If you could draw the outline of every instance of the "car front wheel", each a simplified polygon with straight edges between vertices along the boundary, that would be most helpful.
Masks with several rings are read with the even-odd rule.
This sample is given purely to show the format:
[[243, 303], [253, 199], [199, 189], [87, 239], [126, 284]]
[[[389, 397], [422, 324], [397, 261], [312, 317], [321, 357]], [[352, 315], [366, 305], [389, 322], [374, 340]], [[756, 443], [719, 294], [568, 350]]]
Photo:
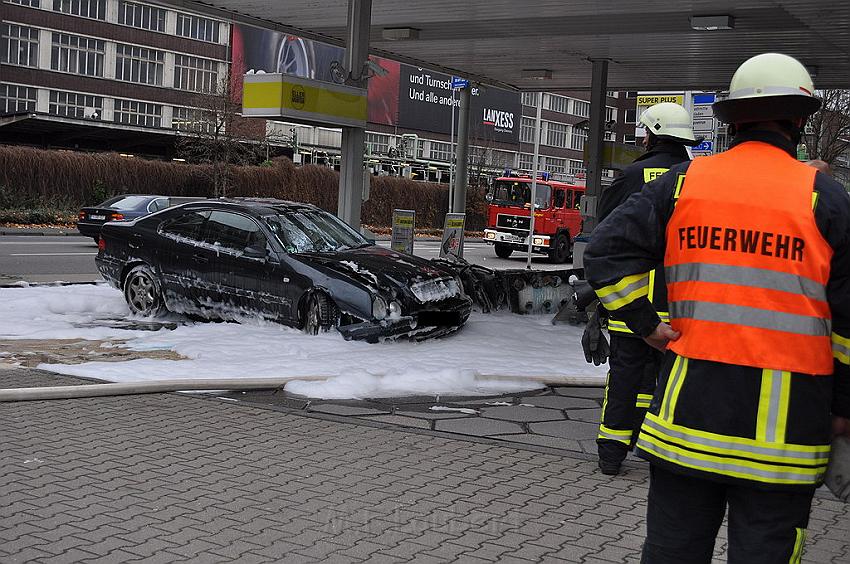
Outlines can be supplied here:
[[125, 299], [132, 313], [138, 315], [146, 317], [154, 317], [162, 313], [165, 308], [160, 283], [156, 276], [147, 265], [138, 265], [127, 274], [124, 284], [124, 293]]
[[316, 335], [320, 332], [326, 332], [336, 324], [337, 311], [335, 306], [328, 296], [320, 292], [315, 292], [308, 298], [304, 319], [303, 329], [306, 334], [312, 335]]

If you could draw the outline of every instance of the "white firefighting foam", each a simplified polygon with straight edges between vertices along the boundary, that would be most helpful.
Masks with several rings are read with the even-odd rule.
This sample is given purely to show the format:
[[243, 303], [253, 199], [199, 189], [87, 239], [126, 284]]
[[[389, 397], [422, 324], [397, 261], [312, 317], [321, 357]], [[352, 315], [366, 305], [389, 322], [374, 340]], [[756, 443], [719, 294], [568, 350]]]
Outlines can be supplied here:
[[552, 326], [549, 316], [519, 316], [507, 313], [485, 314], [473, 313], [463, 330], [445, 338], [418, 343], [401, 341], [372, 344], [344, 341], [336, 331], [312, 337], [272, 322], [214, 323], [194, 322], [179, 316], [169, 318], [178, 328], [153, 331], [119, 328], [114, 321], [132, 319], [120, 292], [103, 284], [56, 287], [0, 288], [0, 339], [79, 339], [100, 340], [121, 339], [133, 350], [173, 350], [187, 360], [140, 359], [118, 362], [91, 362], [73, 365], [41, 365], [46, 370], [116, 382], [184, 378], [223, 378], [300, 376], [317, 375], [330, 377], [324, 382], [296, 381], [287, 385], [287, 391], [322, 398], [354, 398], [441, 394], [494, 394], [533, 388], [539, 385], [518, 378], [513, 381], [491, 381], [476, 379], [476, 375], [489, 374], [523, 376], [554, 375], [596, 376], [604, 383], [605, 368], [586, 364], [580, 345], [581, 327]]

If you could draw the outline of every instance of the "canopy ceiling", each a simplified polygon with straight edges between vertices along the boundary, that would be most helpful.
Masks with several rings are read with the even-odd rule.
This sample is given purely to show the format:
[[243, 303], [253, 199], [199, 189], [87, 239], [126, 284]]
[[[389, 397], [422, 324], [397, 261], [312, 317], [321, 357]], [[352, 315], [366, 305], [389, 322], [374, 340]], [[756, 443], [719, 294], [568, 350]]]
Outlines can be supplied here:
[[[524, 90], [570, 90], [590, 88], [590, 58], [610, 58], [608, 85], [613, 90], [725, 89], [736, 66], [747, 57], [766, 51], [780, 51], [797, 57], [813, 70], [816, 87], [850, 87], [850, 2], [806, 0], [625, 1], [614, 0], [372, 0], [371, 52], [493, 84], [509, 85]], [[347, 0], [209, 0], [202, 2], [175, 0], [167, 3], [209, 11], [247, 23], [253, 23], [342, 45], [346, 38]], [[690, 15], [731, 15], [734, 19], [734, 30], [698, 31], [691, 28]], [[382, 38], [383, 28], [411, 27], [420, 31], [418, 39], [391, 42]], [[551, 69], [552, 79], [540, 80], [524, 77], [523, 69]]]

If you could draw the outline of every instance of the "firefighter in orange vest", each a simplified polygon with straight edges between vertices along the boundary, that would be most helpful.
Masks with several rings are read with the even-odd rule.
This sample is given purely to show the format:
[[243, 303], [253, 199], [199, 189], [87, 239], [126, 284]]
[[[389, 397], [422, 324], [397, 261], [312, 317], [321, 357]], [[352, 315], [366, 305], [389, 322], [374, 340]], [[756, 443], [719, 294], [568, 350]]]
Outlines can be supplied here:
[[[662, 354], [647, 344], [630, 330], [613, 310], [608, 316], [608, 328], [611, 340], [609, 366], [597, 442], [599, 468], [604, 474], [616, 475], [629, 450], [633, 447], [640, 427], [654, 391]], [[613, 210], [646, 184], [667, 171], [671, 166], [690, 160], [686, 147], [698, 144], [692, 128], [690, 115], [682, 105], [666, 102], [648, 107], [640, 116], [639, 123], [647, 129], [644, 141], [647, 151], [623, 170], [622, 174], [601, 194], [597, 210], [599, 221], [603, 221]], [[649, 276], [649, 291], [647, 298], [657, 310], [662, 320], [669, 321], [666, 300], [666, 287], [662, 273], [653, 270]], [[598, 324], [590, 319], [585, 332], [601, 331]]]
[[[584, 257], [587, 277], [605, 306], [615, 310], [629, 328], [665, 353], [656, 391], [638, 437], [637, 452], [651, 463], [644, 563], [710, 563], [716, 535], [728, 508], [728, 562], [750, 564], [800, 562], [814, 489], [822, 483], [833, 434], [850, 435], [850, 197], [840, 184], [795, 158], [806, 119], [821, 106], [804, 65], [785, 55], [768, 52], [745, 61], [733, 75], [728, 98], [714, 103], [715, 116], [727, 123], [734, 138], [729, 151], [676, 166], [615, 210], [594, 232]], [[664, 265], [671, 323], [663, 323], [647, 299], [649, 270]]]

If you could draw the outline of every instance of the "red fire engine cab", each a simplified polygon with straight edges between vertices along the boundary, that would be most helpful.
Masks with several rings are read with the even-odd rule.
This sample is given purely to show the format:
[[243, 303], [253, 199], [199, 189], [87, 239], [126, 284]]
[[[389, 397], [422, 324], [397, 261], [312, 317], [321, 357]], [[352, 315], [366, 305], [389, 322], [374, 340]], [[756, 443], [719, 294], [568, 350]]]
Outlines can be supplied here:
[[[582, 220], [578, 207], [580, 199], [586, 188], [552, 180], [544, 172], [537, 180], [535, 211], [535, 221], [532, 245], [533, 252], [547, 253], [551, 261], [557, 263], [567, 262], [571, 258], [573, 239], [581, 232]], [[532, 177], [528, 176], [504, 176], [496, 179], [487, 194], [488, 207], [487, 226], [485, 230], [485, 242], [495, 245], [495, 254], [501, 258], [508, 258], [514, 250], [527, 251], [530, 220]]]

